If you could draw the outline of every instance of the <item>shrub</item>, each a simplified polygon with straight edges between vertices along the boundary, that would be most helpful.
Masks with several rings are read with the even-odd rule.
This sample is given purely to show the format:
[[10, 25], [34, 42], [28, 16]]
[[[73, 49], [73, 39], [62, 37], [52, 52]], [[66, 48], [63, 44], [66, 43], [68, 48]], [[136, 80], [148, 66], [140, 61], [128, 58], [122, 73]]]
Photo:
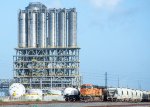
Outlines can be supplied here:
[[52, 99], [52, 101], [59, 101], [56, 99]]
[[36, 101], [42, 101], [40, 99], [36, 99]]

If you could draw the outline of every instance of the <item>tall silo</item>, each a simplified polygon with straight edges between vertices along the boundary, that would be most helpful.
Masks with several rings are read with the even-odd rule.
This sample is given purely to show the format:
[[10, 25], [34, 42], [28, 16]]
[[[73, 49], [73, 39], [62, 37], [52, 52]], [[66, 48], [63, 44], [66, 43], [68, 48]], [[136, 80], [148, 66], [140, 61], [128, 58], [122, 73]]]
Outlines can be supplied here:
[[30, 12], [28, 15], [28, 47], [31, 48], [36, 48], [37, 42], [37, 25], [36, 21], [37, 17], [36, 19], [37, 14], [34, 12]]
[[27, 39], [26, 26], [26, 13], [24, 11], [20, 11], [18, 17], [18, 24], [19, 22], [18, 29], [18, 47], [21, 48], [26, 48], [27, 44]]
[[30, 3], [29, 6], [26, 7], [26, 10], [28, 14], [28, 47], [31, 48], [37, 48], [37, 47], [41, 48], [45, 48], [46, 46], [46, 25], [47, 27], [46, 22], [46, 15], [47, 7], [44, 5], [38, 2], [34, 2], [36, 3]]
[[48, 45], [50, 47], [55, 47], [56, 45], [56, 10], [55, 9], [53, 10], [49, 10], [48, 19], [48, 42], [49, 40]]
[[38, 14], [38, 21], [39, 19], [38, 28], [38, 47], [41, 48], [45, 48], [46, 46], [46, 13], [41, 12], [41, 13]]
[[72, 9], [68, 14], [68, 47], [76, 47], [77, 45], [77, 13], [75, 9]]
[[66, 47], [66, 9], [64, 9], [60, 10], [60, 12], [58, 14], [58, 47]]

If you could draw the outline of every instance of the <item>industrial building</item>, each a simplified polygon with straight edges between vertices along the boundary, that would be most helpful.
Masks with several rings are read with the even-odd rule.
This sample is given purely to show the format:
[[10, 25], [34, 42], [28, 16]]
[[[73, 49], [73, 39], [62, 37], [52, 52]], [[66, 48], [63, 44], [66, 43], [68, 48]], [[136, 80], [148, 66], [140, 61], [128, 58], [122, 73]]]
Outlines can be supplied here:
[[20, 10], [18, 14], [18, 46], [15, 50], [17, 54], [13, 56], [13, 72], [15, 81], [23, 84], [27, 89], [32, 88], [37, 88], [45, 90], [50, 89], [61, 89], [70, 86], [80, 86], [82, 81], [79, 70], [80, 64], [79, 53], [80, 49], [77, 44], [77, 13], [75, 8], [68, 9], [62, 8], [64, 9], [54, 9], [56, 8], [49, 9], [44, 5], [38, 2], [33, 3], [29, 3], [25, 10]]

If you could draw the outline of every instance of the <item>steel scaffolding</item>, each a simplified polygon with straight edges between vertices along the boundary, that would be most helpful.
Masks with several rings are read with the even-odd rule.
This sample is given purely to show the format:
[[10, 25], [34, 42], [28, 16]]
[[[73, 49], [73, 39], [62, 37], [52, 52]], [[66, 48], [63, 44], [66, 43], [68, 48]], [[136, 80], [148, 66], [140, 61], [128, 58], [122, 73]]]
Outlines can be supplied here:
[[70, 86], [75, 86], [79, 87], [81, 84], [81, 77], [79, 74], [79, 52], [80, 48], [15, 48], [16, 52], [16, 54], [17, 55], [13, 56], [13, 65], [14, 77], [15, 81], [23, 84], [27, 89], [34, 88], [39, 88], [43, 90], [52, 89], [61, 89]]

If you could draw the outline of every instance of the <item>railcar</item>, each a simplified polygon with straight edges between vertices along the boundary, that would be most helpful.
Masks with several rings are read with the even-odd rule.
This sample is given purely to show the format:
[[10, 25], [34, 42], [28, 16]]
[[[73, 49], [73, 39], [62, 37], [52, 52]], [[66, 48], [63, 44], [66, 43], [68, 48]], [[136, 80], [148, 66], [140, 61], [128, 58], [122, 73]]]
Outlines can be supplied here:
[[65, 101], [72, 101], [70, 102], [75, 101], [79, 101], [80, 99], [80, 92], [78, 88], [70, 87], [66, 88], [64, 91], [64, 95]]
[[142, 100], [143, 102], [147, 102], [150, 101], [150, 93], [146, 91], [143, 91], [142, 96]]
[[110, 101], [123, 101], [130, 102], [128, 101], [137, 102], [141, 102], [142, 100], [142, 96], [143, 92], [139, 90], [130, 89], [126, 88], [108, 88], [107, 91], [107, 100]]
[[146, 93], [148, 93], [148, 100], [146, 101], [150, 101], [150, 91]]

